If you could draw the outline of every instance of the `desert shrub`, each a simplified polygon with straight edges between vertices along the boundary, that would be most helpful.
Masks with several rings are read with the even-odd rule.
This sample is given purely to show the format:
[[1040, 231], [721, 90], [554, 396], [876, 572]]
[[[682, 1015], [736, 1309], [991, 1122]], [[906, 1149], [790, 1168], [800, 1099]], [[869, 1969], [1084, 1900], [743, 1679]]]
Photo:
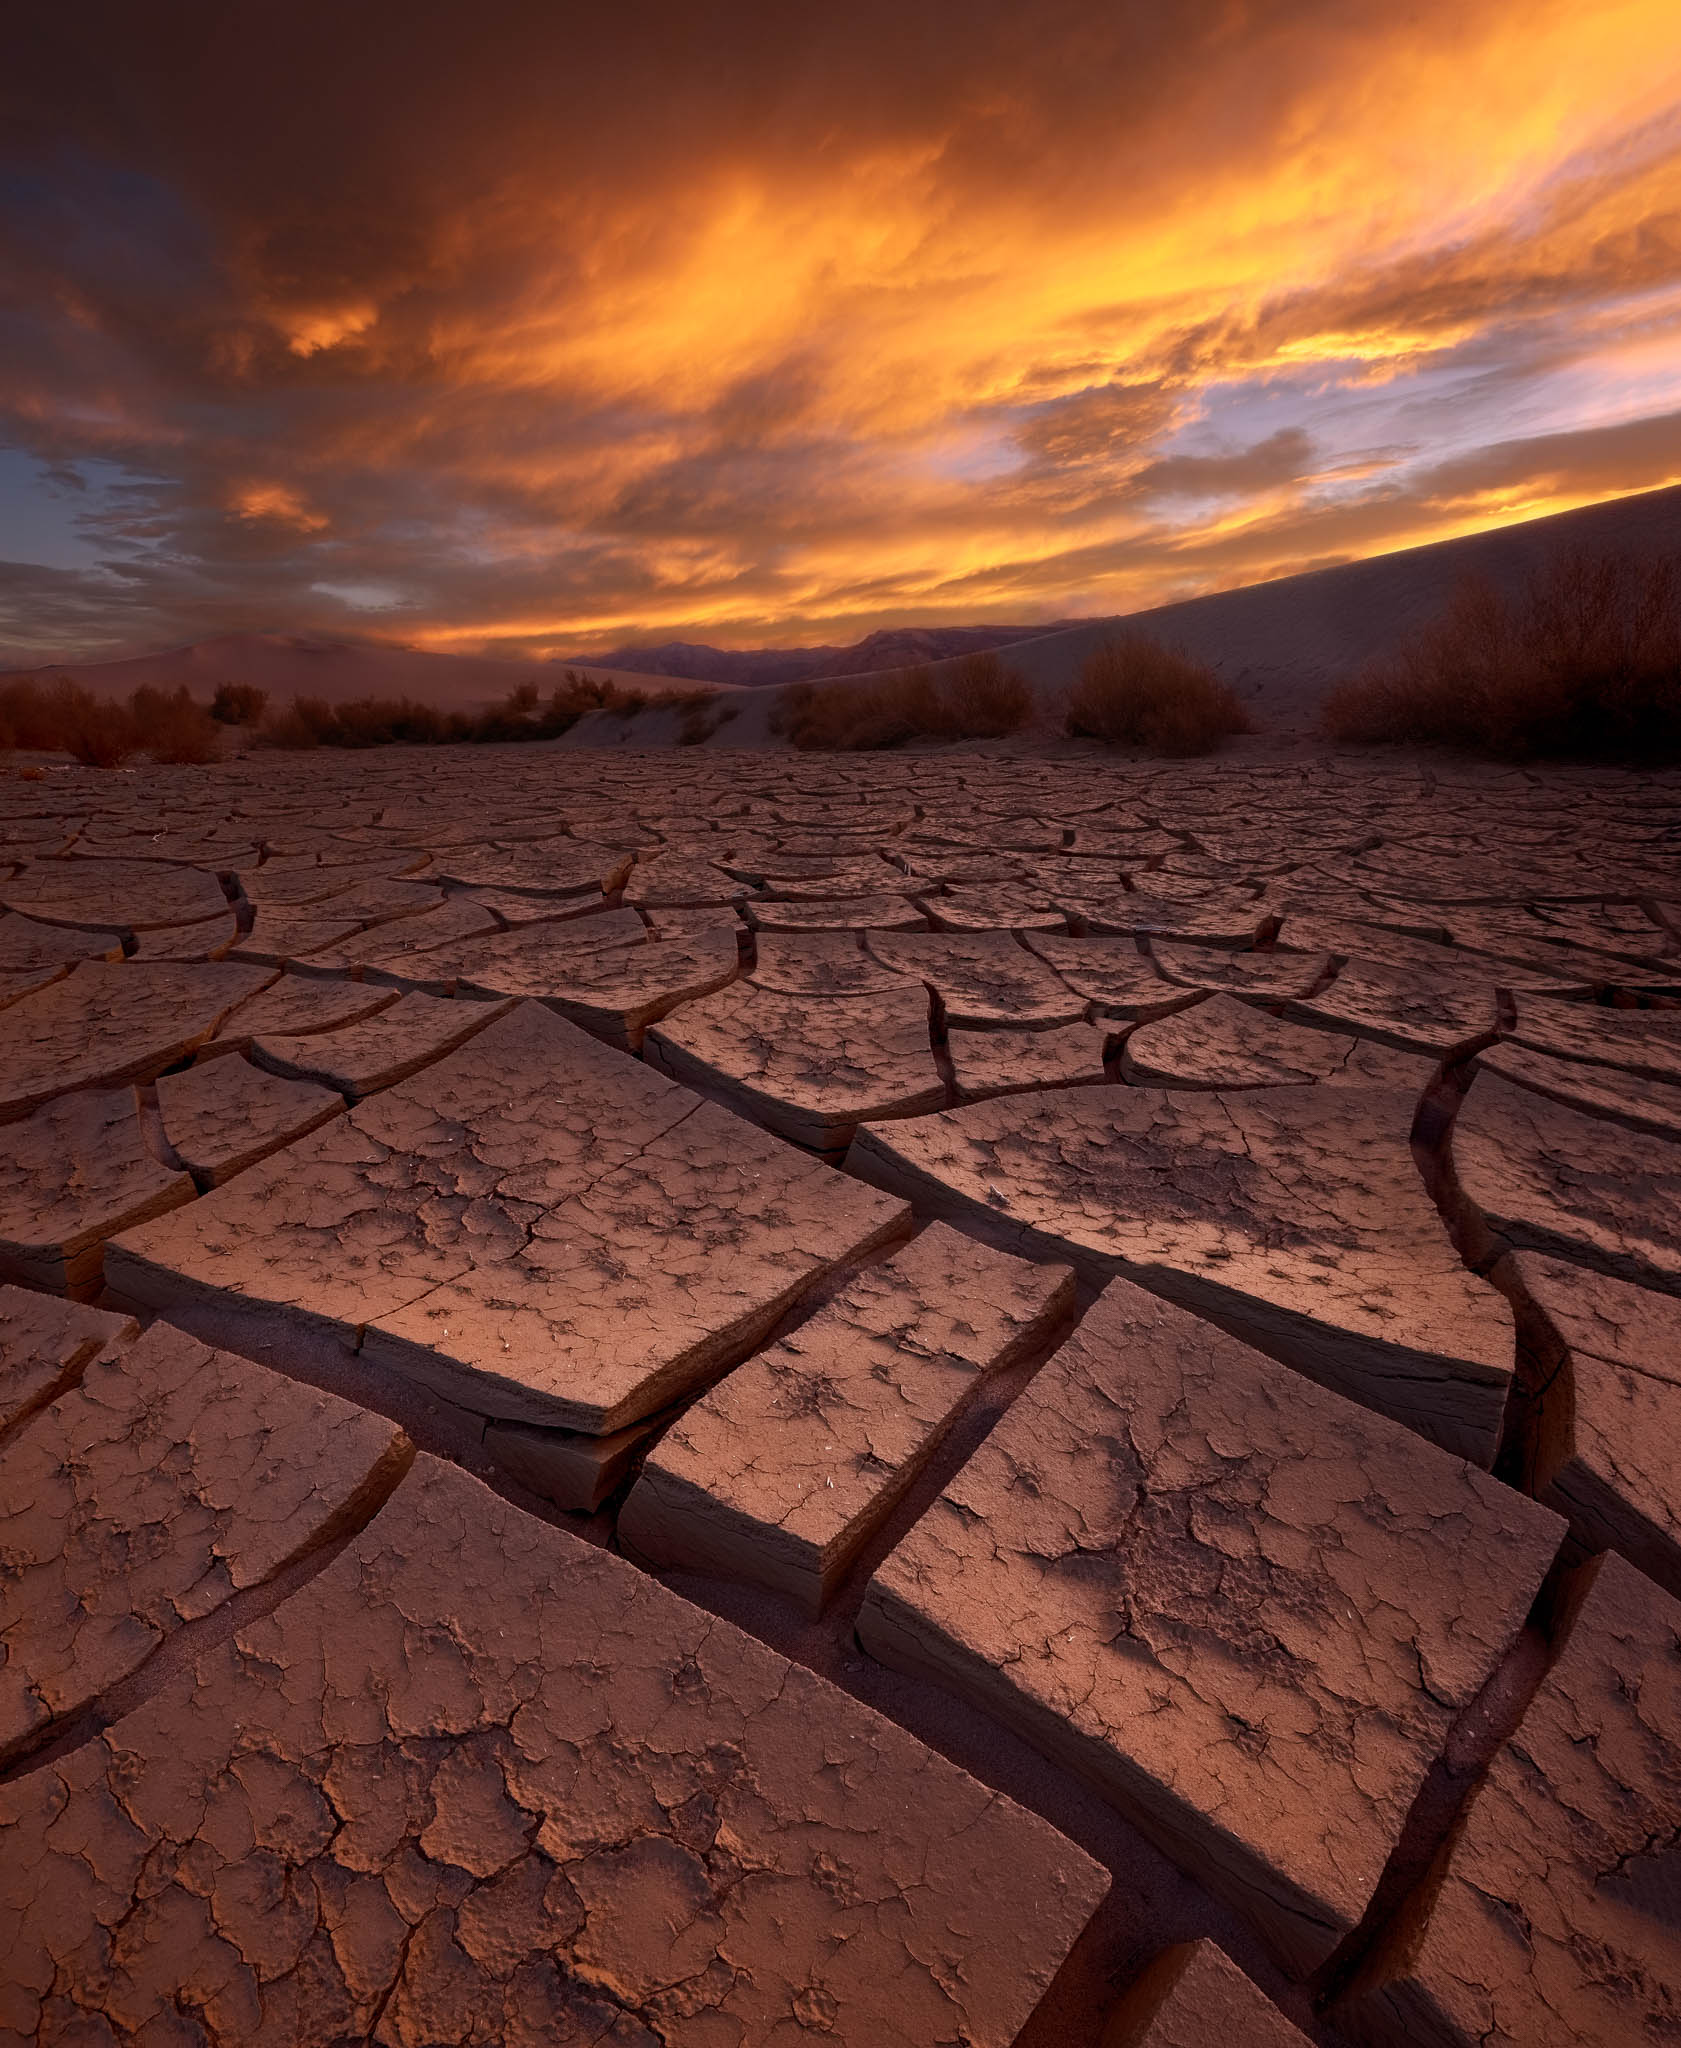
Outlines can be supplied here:
[[688, 746], [703, 744], [727, 723], [738, 715], [739, 705], [719, 702], [722, 693], [714, 689], [699, 689], [678, 694], [669, 700], [681, 713], [677, 735], [677, 745]]
[[60, 747], [60, 719], [53, 707], [51, 692], [28, 678], [17, 678], [0, 686], [0, 750], [55, 751]]
[[336, 730], [327, 743], [350, 748], [363, 748], [392, 744], [439, 744], [450, 735], [448, 715], [431, 706], [406, 698], [352, 700], [336, 707]]
[[999, 738], [1023, 729], [1033, 717], [1034, 701], [1030, 686], [1018, 670], [1005, 664], [996, 652], [986, 651], [968, 655], [940, 679], [944, 710], [954, 737]]
[[48, 708], [57, 730], [52, 746], [66, 752], [83, 765], [112, 769], [131, 757], [141, 746], [130, 706], [97, 697], [86, 689], [66, 679], [56, 683], [48, 694]]
[[801, 750], [870, 750], [888, 747], [944, 730], [939, 695], [931, 671], [924, 669], [891, 671], [854, 682], [790, 685], [780, 692], [771, 717], [772, 730], [788, 737], [794, 747]]
[[552, 693], [538, 720], [541, 729], [535, 737], [553, 738], [566, 731], [591, 710], [607, 710], [626, 717], [634, 716], [646, 706], [648, 699], [639, 693], [626, 692], [610, 680], [596, 678], [570, 668], [565, 671], [563, 681]]
[[336, 729], [336, 714], [326, 700], [312, 697], [294, 697], [285, 710], [269, 713], [258, 736], [264, 744], [288, 748], [313, 748], [325, 743]]
[[268, 693], [256, 685], [224, 682], [216, 687], [210, 708], [210, 715], [216, 722], [231, 726], [254, 726], [261, 723], [268, 700]]
[[485, 742], [514, 742], [546, 736], [540, 729], [540, 696], [537, 684], [529, 680], [512, 689], [505, 698], [475, 714], [463, 713], [451, 715], [445, 737]]
[[771, 731], [786, 737], [799, 750], [868, 750], [890, 747], [920, 738], [1003, 737], [1030, 722], [1034, 701], [1026, 680], [991, 653], [974, 655], [938, 674], [926, 666], [828, 685], [801, 683], [782, 689], [770, 713]]
[[523, 682], [498, 702], [476, 712], [448, 712], [405, 698], [350, 700], [335, 707], [318, 698], [294, 698], [286, 710], [269, 716], [259, 736], [263, 744], [279, 747], [331, 746], [361, 748], [390, 744], [509, 743], [557, 738], [591, 710], [604, 710], [616, 716], [633, 717], [653, 701], [639, 692], [628, 692], [613, 683], [568, 670], [545, 704], [534, 681]]
[[1206, 664], [1141, 634], [1128, 634], [1104, 642], [1086, 659], [1068, 702], [1065, 727], [1070, 736], [1088, 737], [1176, 758], [1213, 752], [1226, 737], [1254, 730], [1249, 717], [1235, 694]]
[[1486, 580], [1465, 581], [1438, 617], [1394, 651], [1331, 691], [1321, 715], [1328, 736], [1357, 744], [1441, 744], [1504, 758], [1649, 758], [1681, 755], [1681, 576], [1674, 562], [1570, 553], [1544, 564], [1514, 604]]
[[114, 701], [98, 698], [66, 676], [50, 677], [44, 682], [19, 677], [0, 688], [0, 747], [31, 751], [68, 752], [87, 765], [116, 766], [137, 750], [131, 709]]
[[194, 701], [185, 686], [168, 691], [142, 685], [124, 703], [98, 696], [62, 675], [44, 685], [22, 678], [0, 688], [0, 747], [67, 753], [85, 765], [113, 768], [141, 751], [163, 763], [201, 763], [216, 757], [218, 730], [206, 709]]
[[219, 751], [219, 727], [209, 711], [194, 700], [184, 686], [169, 692], [143, 685], [130, 696], [129, 707], [136, 747], [158, 763], [203, 764], [215, 759]]

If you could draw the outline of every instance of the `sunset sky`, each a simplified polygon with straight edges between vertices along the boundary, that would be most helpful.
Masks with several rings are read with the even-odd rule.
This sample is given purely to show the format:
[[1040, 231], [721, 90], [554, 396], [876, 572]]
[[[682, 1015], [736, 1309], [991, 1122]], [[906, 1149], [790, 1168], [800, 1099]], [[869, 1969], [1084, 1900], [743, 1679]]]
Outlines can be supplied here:
[[139, 652], [237, 629], [380, 636], [441, 650], [580, 654], [635, 638], [754, 645], [850, 640], [880, 625], [1103, 615], [1681, 480], [1681, 8], [1672, 1], [1211, 0], [790, 6], [258, 4], [25, 4], [0, 81], [0, 662]]

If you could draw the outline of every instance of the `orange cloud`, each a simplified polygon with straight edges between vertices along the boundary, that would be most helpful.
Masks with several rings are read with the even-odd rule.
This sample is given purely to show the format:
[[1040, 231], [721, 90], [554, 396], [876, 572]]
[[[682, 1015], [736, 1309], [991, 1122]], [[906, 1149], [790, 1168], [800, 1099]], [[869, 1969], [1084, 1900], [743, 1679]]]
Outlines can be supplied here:
[[270, 521], [302, 533], [321, 531], [329, 522], [324, 514], [311, 510], [297, 493], [284, 485], [273, 483], [257, 483], [246, 486], [233, 500], [229, 508], [234, 516], [245, 521]]

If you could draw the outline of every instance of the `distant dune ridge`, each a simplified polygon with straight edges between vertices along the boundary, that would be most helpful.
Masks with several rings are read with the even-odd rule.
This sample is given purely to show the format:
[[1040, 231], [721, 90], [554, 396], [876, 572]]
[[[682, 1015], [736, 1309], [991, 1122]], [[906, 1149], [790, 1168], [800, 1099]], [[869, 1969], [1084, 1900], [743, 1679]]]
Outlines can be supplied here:
[[[685, 678], [751, 688], [777, 687], [789, 683], [884, 672], [956, 658], [972, 652], [999, 649], [1089, 623], [1081, 619], [1031, 625], [998, 625], [883, 629], [852, 645], [773, 649], [731, 650], [674, 640], [657, 646], [627, 645], [607, 652], [598, 659], [619, 671]], [[597, 661], [579, 663], [595, 669]]]
[[[569, 665], [655, 695], [704, 684], [741, 695], [739, 715], [722, 729], [721, 745], [765, 744], [772, 686], [953, 661], [981, 648], [1009, 648], [1008, 659], [1047, 702], [1070, 687], [1091, 650], [1123, 629], [1146, 632], [1206, 662], [1237, 692], [1259, 728], [1281, 734], [1311, 731], [1328, 689], [1434, 617], [1466, 577], [1484, 577], [1515, 598], [1538, 567], [1561, 552], [1681, 556], [1681, 484], [1503, 528], [1167, 605], [1135, 614], [1047, 626], [929, 627], [876, 632], [852, 648], [725, 650], [689, 643], [614, 649], [605, 658], [552, 661], [432, 653], [374, 642], [340, 643], [274, 633], [231, 634], [151, 656], [52, 668], [103, 694], [123, 695], [140, 685], [187, 685], [206, 700], [220, 681], [255, 683], [279, 703], [296, 694], [339, 704], [356, 698], [405, 696], [446, 709], [486, 704], [528, 680], [549, 691]], [[671, 718], [613, 723], [616, 742], [657, 743]], [[575, 729], [574, 744], [599, 743], [594, 716]]]
[[1681, 554], [1681, 485], [1548, 517], [1160, 607], [1125, 618], [1094, 620], [1014, 644], [1008, 658], [1042, 695], [1071, 686], [1090, 651], [1120, 630], [1143, 631], [1208, 663], [1240, 696], [1258, 728], [1283, 734], [1313, 730], [1322, 702], [1332, 686], [1433, 619], [1467, 577], [1486, 577], [1513, 599], [1545, 561], [1567, 551], [1646, 556]]

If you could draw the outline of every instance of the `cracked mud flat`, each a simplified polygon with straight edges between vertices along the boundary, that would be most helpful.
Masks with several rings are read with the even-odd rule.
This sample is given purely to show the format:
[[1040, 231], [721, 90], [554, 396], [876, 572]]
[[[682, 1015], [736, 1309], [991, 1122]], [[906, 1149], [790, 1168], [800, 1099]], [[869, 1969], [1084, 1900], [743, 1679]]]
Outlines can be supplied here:
[[1492, 1463], [1509, 1389], [1514, 1336], [1505, 1299], [1461, 1265], [1412, 1161], [1408, 1138], [1418, 1096], [1391, 1088], [1346, 1085], [1340, 1073], [1331, 1085], [1207, 1090], [1103, 1087], [1041, 1096], [1011, 1095], [931, 1117], [865, 1129], [847, 1156], [856, 1170], [885, 1188], [988, 1217], [1023, 1247], [1072, 1258], [1094, 1275], [1124, 1274], [1212, 1318], [1308, 1375], [1402, 1420], [1462, 1455]]
[[786, 1591], [815, 1614], [981, 1384], [981, 1379], [1050, 1334], [1074, 1302], [1072, 1270], [1012, 1259], [937, 1223], [883, 1264], [867, 1269], [800, 1329], [740, 1367], [690, 1408], [649, 1454], [620, 1514], [620, 1539], [638, 1554], [668, 1563], [750, 1578]]
[[[53, 2037], [98, 2020], [130, 2038], [192, 2014], [215, 2040], [475, 2043], [789, 2038], [803, 2027], [889, 2048], [957, 2038], [1004, 2048], [1105, 1887], [1104, 1873], [1042, 1821], [999, 1798], [892, 1726], [605, 1553], [520, 1514], [450, 1467], [425, 1460], [326, 1572], [62, 1762], [0, 1795], [9, 1856], [0, 1888], [10, 2038]], [[821, 1724], [827, 1770], [814, 1775], [808, 1746]]]
[[[1116, 1281], [872, 1581], [860, 1621], [865, 1646], [888, 1661], [937, 1674], [1062, 1753], [1211, 1886], [1248, 1911], [1286, 1962], [1311, 1971], [1358, 1922], [1451, 1719], [1486, 1682], [1520, 1627], [1564, 1534], [1557, 1517], [1400, 1428], [1311, 1387], [1197, 1318]], [[1476, 1585], [1465, 1584], [1458, 1561], [1477, 1557]]]
[[1471, 1801], [1462, 1830], [1350, 1995], [1350, 2015], [1377, 2040], [1498, 2042], [1501, 2048], [1563, 2048], [1564, 2043], [1657, 2041], [1677, 2029], [1681, 1943], [1672, 1906], [1681, 1800], [1681, 1687], [1676, 1676], [1681, 1605], [1612, 1552], [1581, 1568], [1566, 1595], [1574, 1611], [1568, 1641]]
[[1339, 2047], [1652, 2048], [1681, 2029], [1673, 1898], [1681, 1755], [1681, 1391], [1681, 780], [1318, 763], [1140, 769], [1095, 757], [603, 755], [477, 749], [1, 782], [0, 1513], [0, 2042], [779, 2043]]

